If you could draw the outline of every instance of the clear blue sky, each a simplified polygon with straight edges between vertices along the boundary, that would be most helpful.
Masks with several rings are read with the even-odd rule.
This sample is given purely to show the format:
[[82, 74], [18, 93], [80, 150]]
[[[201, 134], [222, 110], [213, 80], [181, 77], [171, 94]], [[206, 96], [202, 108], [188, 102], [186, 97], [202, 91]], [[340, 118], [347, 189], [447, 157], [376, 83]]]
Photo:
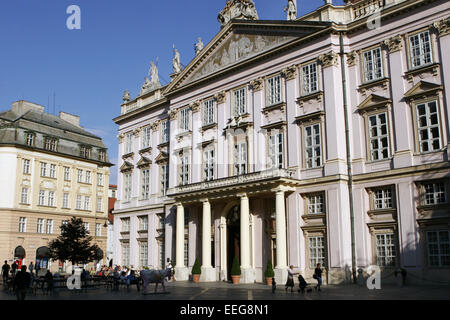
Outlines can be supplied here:
[[[227, 0], [72, 0], [1, 0], [0, 7], [0, 112], [9, 109], [12, 102], [23, 99], [46, 106], [46, 112], [54, 113], [52, 94], [56, 95], [56, 113], [63, 111], [78, 115], [84, 128], [102, 137], [109, 150], [110, 161], [117, 164], [117, 128], [112, 119], [120, 114], [123, 91], [128, 88], [133, 98], [137, 95], [148, 71], [150, 61], [159, 58], [158, 68], [161, 81], [164, 85], [170, 79], [169, 75], [172, 71], [172, 43], [180, 50], [182, 64], [187, 65], [194, 56], [194, 44], [199, 36], [206, 45], [220, 29], [216, 14], [224, 7]], [[286, 14], [282, 11], [288, 0], [254, 0], [260, 19], [285, 19]], [[66, 10], [72, 3], [81, 7], [81, 30], [68, 30], [66, 26], [67, 15]], [[301, 16], [324, 4], [323, 0], [297, 0]], [[111, 183], [116, 183], [117, 167], [111, 167]], [[343, 4], [342, 0], [334, 0], [334, 4]]]

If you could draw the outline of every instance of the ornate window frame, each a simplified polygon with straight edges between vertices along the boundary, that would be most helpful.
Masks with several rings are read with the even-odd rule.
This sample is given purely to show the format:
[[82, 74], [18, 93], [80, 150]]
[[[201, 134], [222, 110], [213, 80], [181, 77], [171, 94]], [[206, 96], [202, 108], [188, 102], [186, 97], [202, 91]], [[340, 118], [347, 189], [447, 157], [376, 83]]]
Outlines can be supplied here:
[[[266, 112], [275, 109], [280, 108], [284, 110], [286, 106], [286, 93], [284, 92], [285, 84], [285, 79], [283, 76], [281, 71], [279, 71], [272, 74], [265, 76], [264, 79], [265, 92], [264, 97], [265, 97], [264, 102], [264, 106], [262, 110], [264, 112]], [[269, 83], [270, 80], [275, 78], [279, 76], [280, 82], [280, 101], [278, 101], [270, 103], [270, 96], [269, 92], [270, 88]]]
[[[326, 150], [326, 142], [324, 130], [325, 124], [325, 111], [319, 111], [313, 113], [301, 116], [295, 118], [299, 128], [300, 132], [300, 139], [302, 154], [301, 166], [302, 170], [312, 170], [324, 167], [325, 161], [324, 150]], [[320, 156], [321, 162], [321, 166], [315, 166], [308, 168], [306, 164], [307, 157], [306, 156], [306, 136], [305, 131], [306, 127], [313, 126], [317, 124], [321, 125], [320, 126], [320, 137], [321, 141], [320, 148], [321, 155]]]

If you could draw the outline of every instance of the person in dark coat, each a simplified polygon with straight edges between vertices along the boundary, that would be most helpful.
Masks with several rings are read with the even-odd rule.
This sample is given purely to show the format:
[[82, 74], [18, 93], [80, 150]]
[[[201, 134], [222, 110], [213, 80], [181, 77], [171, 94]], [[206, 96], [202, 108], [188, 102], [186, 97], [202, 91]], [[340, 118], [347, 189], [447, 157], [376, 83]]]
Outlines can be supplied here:
[[9, 277], [10, 266], [9, 265], [7, 262], [7, 260], [5, 260], [5, 262], [3, 266], [2, 267], [2, 271], [3, 285], [5, 288], [8, 279]]
[[315, 278], [318, 282], [318, 286], [317, 284], [316, 289], [318, 289], [318, 291], [321, 291], [320, 286], [321, 288], [322, 282], [322, 272], [321, 265], [322, 264], [318, 263], [314, 272], [314, 280]]
[[272, 279], [272, 293], [275, 293], [276, 289], [276, 282], [274, 276]]
[[307, 284], [306, 282], [302, 275], [300, 274], [298, 277], [299, 284], [299, 288], [298, 292], [304, 293], [305, 291], [306, 286], [307, 288]]
[[16, 273], [17, 267], [18, 269], [18, 264], [16, 262], [15, 260], [11, 266], [11, 275], [14, 277]]
[[44, 277], [45, 282], [47, 286], [47, 293], [51, 292], [53, 289], [53, 276], [49, 269], [47, 272]]
[[17, 297], [17, 300], [21, 300], [19, 301], [25, 300], [26, 293], [30, 286], [31, 281], [31, 277], [29, 273], [27, 271], [26, 273], [27, 268], [26, 266], [22, 266], [21, 271], [18, 272], [14, 279], [13, 286], [15, 292]]

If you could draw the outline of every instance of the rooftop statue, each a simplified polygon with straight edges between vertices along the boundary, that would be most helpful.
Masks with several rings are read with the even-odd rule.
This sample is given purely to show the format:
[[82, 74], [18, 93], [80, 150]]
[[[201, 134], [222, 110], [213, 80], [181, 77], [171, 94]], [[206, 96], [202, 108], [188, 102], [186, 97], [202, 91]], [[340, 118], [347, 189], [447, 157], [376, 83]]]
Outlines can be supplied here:
[[145, 77], [145, 82], [141, 89], [141, 95], [152, 90], [154, 90], [161, 87], [160, 81], [159, 80], [158, 69], [156, 65], [155, 65], [153, 61], [151, 61], [151, 66], [149, 72], [151, 78], [149, 81], [148, 77]]
[[204, 45], [201, 38], [199, 36], [198, 41], [195, 45], [195, 52], [197, 56], [204, 47]]
[[288, 21], [295, 20], [297, 17], [297, 9], [296, 0], [289, 0], [287, 5], [284, 9], [285, 12], [287, 12], [287, 19]]
[[128, 89], [127, 89], [124, 94], [123, 97], [123, 103], [125, 103], [129, 102], [131, 98], [130, 99], [130, 94]]
[[218, 16], [218, 20], [224, 27], [230, 20], [234, 19], [255, 20], [259, 19], [257, 11], [254, 4], [253, 0], [228, 0], [224, 9], [220, 12]]
[[173, 66], [173, 71], [176, 75], [177, 74], [181, 72], [181, 70], [180, 53], [178, 51], [175, 47], [175, 45], [173, 45], [174, 51], [174, 57], [172, 62]]

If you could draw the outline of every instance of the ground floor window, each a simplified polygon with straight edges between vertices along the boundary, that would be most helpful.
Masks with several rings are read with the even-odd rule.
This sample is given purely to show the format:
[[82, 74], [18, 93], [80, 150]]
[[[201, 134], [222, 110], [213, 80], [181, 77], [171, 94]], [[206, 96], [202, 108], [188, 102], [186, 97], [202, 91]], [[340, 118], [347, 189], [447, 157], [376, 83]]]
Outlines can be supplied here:
[[393, 234], [385, 233], [383, 234], [376, 234], [376, 264], [379, 266], [395, 266], [396, 262], [396, 256], [395, 235]]
[[436, 231], [427, 231], [428, 256], [429, 266], [450, 266], [450, 230], [438, 230]]
[[130, 254], [129, 256], [130, 250], [129, 243], [125, 243], [127, 244], [122, 244], [122, 265], [125, 266], [129, 266], [130, 262], [129, 257], [130, 259]]
[[148, 265], [148, 243], [144, 242], [140, 243], [140, 266], [143, 267], [147, 267]]
[[325, 265], [325, 238], [322, 234], [321, 236], [311, 236], [308, 238], [309, 254], [309, 260], [310, 268], [314, 270], [319, 262], [323, 268]]
[[189, 248], [188, 239], [185, 239], [184, 244], [184, 263], [185, 267], [188, 267], [189, 265]]

